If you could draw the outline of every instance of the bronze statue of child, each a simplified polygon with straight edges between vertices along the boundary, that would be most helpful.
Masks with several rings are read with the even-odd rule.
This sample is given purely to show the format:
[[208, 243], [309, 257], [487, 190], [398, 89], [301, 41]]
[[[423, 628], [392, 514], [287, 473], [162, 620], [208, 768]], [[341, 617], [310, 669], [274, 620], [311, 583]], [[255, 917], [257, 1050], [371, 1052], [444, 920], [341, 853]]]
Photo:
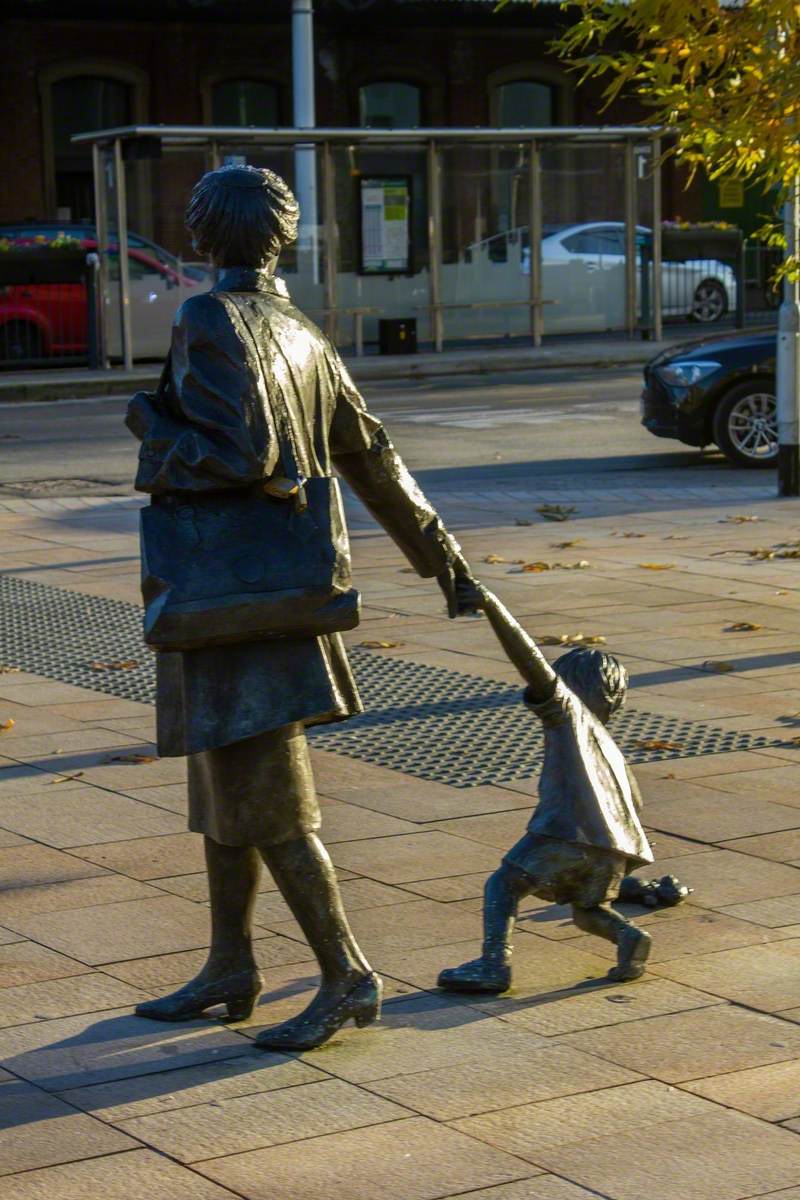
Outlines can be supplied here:
[[450, 991], [501, 993], [511, 984], [512, 933], [520, 900], [530, 895], [559, 904], [571, 904], [574, 922], [580, 929], [613, 942], [617, 948], [617, 962], [608, 977], [617, 982], [641, 977], [651, 944], [651, 937], [609, 906], [629, 870], [653, 862], [653, 854], [639, 819], [641, 800], [637, 784], [618, 747], [604, 726], [625, 701], [628, 672], [614, 657], [599, 650], [577, 647], [558, 659], [553, 670], [528, 635], [492, 593], [478, 584], [471, 584], [506, 653], [527, 682], [524, 701], [544, 726], [545, 752], [539, 787], [539, 802], [522, 837], [504, 857], [498, 870], [488, 878], [484, 893], [484, 936], [482, 957], [440, 972], [438, 985]]

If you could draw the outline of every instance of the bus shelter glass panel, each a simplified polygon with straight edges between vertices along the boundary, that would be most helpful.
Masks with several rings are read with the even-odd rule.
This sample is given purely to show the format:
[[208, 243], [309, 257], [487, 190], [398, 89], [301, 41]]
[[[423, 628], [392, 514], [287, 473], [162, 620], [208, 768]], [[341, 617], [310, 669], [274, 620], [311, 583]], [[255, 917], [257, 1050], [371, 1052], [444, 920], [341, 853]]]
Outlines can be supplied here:
[[325, 322], [325, 252], [324, 227], [321, 217], [322, 176], [321, 171], [321, 150], [308, 146], [268, 146], [244, 144], [219, 146], [220, 163], [246, 164], [271, 170], [283, 178], [297, 197], [300, 208], [298, 241], [282, 250], [277, 271], [278, 276], [284, 279], [294, 303], [322, 326]]
[[541, 247], [543, 316], [544, 333], [600, 332], [625, 328], [626, 317], [625, 306], [624, 146], [615, 144], [577, 145], [544, 143], [541, 153], [542, 237]]
[[[169, 347], [172, 327], [178, 308], [190, 296], [206, 290], [213, 285], [214, 275], [209, 264], [197, 261], [184, 225], [183, 213], [192, 187], [209, 165], [204, 151], [192, 150], [166, 156], [155, 165], [132, 158], [123, 160], [126, 199], [141, 191], [141, 177], [144, 172], [152, 172], [155, 182], [155, 197], [181, 197], [181, 203], [157, 204], [146, 212], [136, 203], [127, 203], [128, 272], [130, 325], [134, 360], [155, 360], [164, 358]], [[110, 307], [108, 326], [110, 354], [116, 357], [122, 353], [120, 312], [121, 282], [116, 203], [113, 183], [108, 205], [110, 238], [108, 262]]]
[[524, 144], [444, 145], [441, 150], [441, 297], [445, 340], [449, 341], [527, 335], [530, 331], [530, 263], [528, 243], [530, 170], [528, 147]]
[[[395, 144], [388, 146], [333, 146], [331, 152], [337, 248], [335, 336], [338, 346], [351, 347], [362, 337], [368, 349], [389, 345], [394, 336], [407, 345], [413, 322], [418, 345], [430, 342], [427, 168], [426, 151], [418, 146]], [[390, 327], [380, 322], [400, 322]]]

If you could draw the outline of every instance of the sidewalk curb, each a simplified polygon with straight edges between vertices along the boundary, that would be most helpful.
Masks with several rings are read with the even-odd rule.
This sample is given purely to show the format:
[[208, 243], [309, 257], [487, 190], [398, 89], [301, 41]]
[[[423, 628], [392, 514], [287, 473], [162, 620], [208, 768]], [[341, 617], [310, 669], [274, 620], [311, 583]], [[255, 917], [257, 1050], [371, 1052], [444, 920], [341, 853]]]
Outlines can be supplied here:
[[[643, 364], [672, 342], [617, 342], [553, 348], [529, 348], [505, 350], [456, 351], [414, 355], [344, 358], [356, 382], [420, 379], [472, 374], [488, 374], [571, 367], [611, 368]], [[138, 389], [155, 390], [161, 371], [160, 364], [126, 370], [119, 368], [97, 371], [71, 368], [45, 372], [21, 372], [0, 379], [0, 404], [41, 401], [66, 400], [115, 395], [129, 395]]]

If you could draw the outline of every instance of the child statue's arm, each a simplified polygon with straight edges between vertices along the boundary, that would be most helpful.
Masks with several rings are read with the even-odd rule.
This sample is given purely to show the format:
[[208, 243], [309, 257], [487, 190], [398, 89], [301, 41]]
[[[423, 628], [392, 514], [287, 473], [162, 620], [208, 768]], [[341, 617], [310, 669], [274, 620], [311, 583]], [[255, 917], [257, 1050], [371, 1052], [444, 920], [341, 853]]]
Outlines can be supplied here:
[[532, 639], [494, 594], [482, 585], [478, 585], [482, 608], [489, 620], [507, 656], [528, 684], [531, 700], [535, 703], [542, 703], [551, 698], [554, 692], [557, 676]]

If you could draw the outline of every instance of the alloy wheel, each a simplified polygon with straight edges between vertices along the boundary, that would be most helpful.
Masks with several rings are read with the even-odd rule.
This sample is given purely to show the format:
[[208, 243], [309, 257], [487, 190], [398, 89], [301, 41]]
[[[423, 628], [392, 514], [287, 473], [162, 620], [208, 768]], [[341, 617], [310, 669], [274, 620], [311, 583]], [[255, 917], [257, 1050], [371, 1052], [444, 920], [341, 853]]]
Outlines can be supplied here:
[[741, 397], [732, 407], [728, 415], [728, 433], [732, 444], [743, 457], [760, 461], [776, 458], [778, 450], [778, 436], [776, 399], [774, 395], [766, 392], [754, 392]]
[[727, 295], [722, 285], [715, 280], [707, 280], [700, 284], [695, 291], [692, 302], [691, 315], [693, 319], [701, 323], [712, 323], [718, 321], [723, 316], [727, 309]]

